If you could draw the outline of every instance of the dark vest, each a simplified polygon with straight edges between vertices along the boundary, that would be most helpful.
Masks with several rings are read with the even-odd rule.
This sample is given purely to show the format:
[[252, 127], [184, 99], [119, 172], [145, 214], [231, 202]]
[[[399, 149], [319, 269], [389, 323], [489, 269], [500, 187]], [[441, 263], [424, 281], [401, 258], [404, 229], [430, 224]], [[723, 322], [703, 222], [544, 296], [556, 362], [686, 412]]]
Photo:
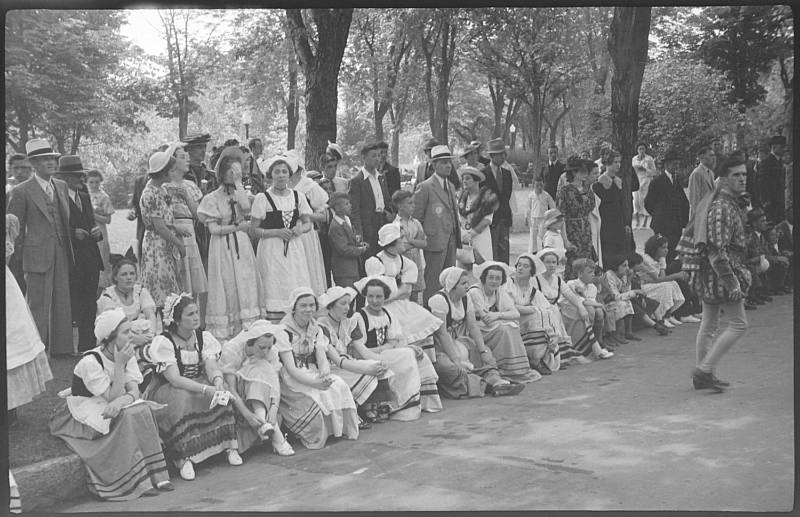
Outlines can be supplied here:
[[[446, 316], [446, 328], [451, 329], [453, 325], [452, 308], [451, 302], [448, 295], [443, 289], [437, 292], [442, 295], [448, 305], [448, 310]], [[467, 296], [465, 295], [462, 299], [462, 303], [464, 311], [465, 317], [466, 319], [467, 303]], [[426, 308], [430, 311], [429, 303], [426, 303]]]
[[[265, 192], [266, 198], [272, 209], [272, 212], [267, 212], [259, 227], [265, 229], [284, 229], [286, 228], [283, 217], [283, 211], [278, 210], [270, 194]], [[298, 211], [299, 200], [297, 191], [293, 191], [295, 204], [292, 213], [292, 218], [288, 228], [294, 227], [299, 218], [299, 209]]]
[[180, 350], [171, 335], [168, 331], [164, 331], [161, 335], [166, 338], [172, 343], [176, 360], [180, 375], [191, 379], [199, 377], [203, 372], [202, 366], [203, 364], [202, 356], [203, 342], [203, 331], [199, 330], [195, 330], [196, 338], [196, 346], [199, 360], [196, 365], [184, 365], [182, 362]]
[[[365, 346], [368, 348], [375, 348], [384, 345], [386, 341], [386, 336], [388, 331], [388, 327], [378, 328], [374, 329], [370, 327], [370, 321], [368, 316], [364, 310], [360, 309], [358, 312], [360, 313], [365, 324], [366, 338]], [[389, 320], [389, 324], [391, 324], [391, 317], [385, 309], [382, 310]]]
[[[89, 391], [81, 377], [80, 377], [73, 372], [71, 390], [71, 394], [74, 396], [92, 397], [95, 395]], [[93, 351], [88, 351], [83, 354], [84, 357], [90, 355], [94, 357], [103, 369], [105, 368], [100, 353]]]

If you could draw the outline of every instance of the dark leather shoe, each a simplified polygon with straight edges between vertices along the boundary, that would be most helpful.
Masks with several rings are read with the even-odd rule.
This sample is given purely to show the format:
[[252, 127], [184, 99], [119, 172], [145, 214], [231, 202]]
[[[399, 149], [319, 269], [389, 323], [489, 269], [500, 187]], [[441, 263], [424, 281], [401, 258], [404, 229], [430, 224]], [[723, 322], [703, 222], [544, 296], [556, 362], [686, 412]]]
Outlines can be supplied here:
[[669, 335], [670, 332], [669, 329], [659, 322], [655, 322], [657, 323], [653, 327], [659, 335], [664, 336]]
[[721, 393], [724, 392], [724, 388], [715, 382], [712, 374], [704, 372], [696, 367], [692, 373], [692, 379], [694, 388], [697, 390], [709, 389], [717, 393]]
[[715, 384], [720, 385], [718, 386], [726, 387], [730, 386], [730, 382], [718, 379], [712, 372], [711, 376]]
[[632, 333], [626, 333], [624, 337], [625, 337], [625, 339], [632, 341], [641, 341], [642, 339]]

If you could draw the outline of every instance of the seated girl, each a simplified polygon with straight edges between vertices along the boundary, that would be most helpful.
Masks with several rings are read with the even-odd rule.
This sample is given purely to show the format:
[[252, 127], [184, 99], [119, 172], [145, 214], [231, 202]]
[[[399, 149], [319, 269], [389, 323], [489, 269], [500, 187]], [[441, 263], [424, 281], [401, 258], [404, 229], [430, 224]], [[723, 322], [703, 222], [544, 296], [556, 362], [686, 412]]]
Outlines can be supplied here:
[[493, 353], [485, 344], [475, 318], [475, 308], [467, 293], [468, 285], [467, 271], [453, 266], [443, 270], [439, 277], [442, 290], [432, 295], [428, 302], [431, 312], [438, 318], [446, 323], [450, 339], [443, 342], [436, 341], [436, 350], [437, 360], [435, 368], [439, 376], [438, 384], [442, 393], [451, 398], [482, 397], [486, 391], [495, 396], [506, 395], [516, 395], [524, 389], [524, 384], [514, 384], [500, 375]]
[[349, 386], [362, 420], [359, 425], [361, 429], [369, 428], [371, 423], [380, 423], [385, 421], [389, 412], [389, 402], [393, 399], [389, 379], [393, 374], [384, 359], [368, 350], [362, 343], [355, 344], [353, 337], [357, 332], [357, 325], [355, 319], [348, 316], [351, 304], [355, 300], [357, 293], [352, 287], [332, 286], [318, 300], [327, 312], [318, 318], [318, 323], [331, 341], [326, 354], [331, 363], [332, 372], [342, 378]]
[[[642, 269], [643, 273], [638, 275], [642, 280], [649, 279], [654, 272], [661, 281], [672, 281], [677, 285], [684, 300], [679, 306], [670, 309], [671, 316], [670, 323], [674, 325], [684, 323], [695, 323], [701, 321], [693, 315], [702, 312], [702, 306], [688, 282], [690, 274], [682, 271], [681, 262], [676, 260], [668, 265], [666, 260], [669, 250], [669, 244], [668, 239], [660, 234], [656, 234], [647, 240], [644, 247], [643, 261], [646, 267]], [[643, 282], [644, 285], [651, 282]], [[644, 273], [649, 270], [650, 274]]]
[[543, 375], [548, 375], [561, 368], [561, 349], [570, 350], [572, 346], [572, 341], [564, 326], [560, 310], [557, 305], [551, 304], [531, 279], [537, 274], [536, 260], [533, 254], [523, 253], [518, 258], [515, 264], [515, 274], [509, 281], [507, 290], [520, 314], [520, 332], [531, 367]]
[[317, 299], [310, 287], [297, 287], [290, 294], [290, 303], [281, 322], [288, 334], [289, 341], [277, 340], [276, 345], [282, 367], [280, 371], [281, 393], [279, 412], [287, 430], [300, 439], [301, 443], [308, 449], [319, 449], [324, 447], [329, 436], [357, 439], [359, 434], [358, 417], [354, 400], [349, 388], [342, 378], [331, 373], [331, 366], [326, 355], [330, 341], [314, 317], [319, 308]]
[[[631, 274], [627, 258], [623, 255], [607, 255], [604, 260], [605, 271], [603, 277], [603, 288], [601, 295], [606, 311], [614, 321], [616, 332], [615, 340], [621, 344], [627, 344], [629, 339], [635, 338], [632, 332], [632, 322], [634, 311], [631, 301], [638, 296], [645, 296], [644, 290], [631, 288]], [[661, 335], [667, 335], [670, 331], [660, 323], [649, 321], [649, 317], [642, 317], [645, 325], [651, 326]]]
[[660, 322], [667, 328], [672, 328], [683, 323], [674, 318], [673, 313], [684, 303], [685, 299], [680, 288], [675, 280], [688, 278], [688, 274], [682, 271], [666, 276], [664, 264], [648, 255], [644, 257], [634, 252], [629, 259], [629, 265], [638, 277], [641, 283], [641, 289], [647, 297], [658, 302], [658, 306], [653, 313], [655, 321]]
[[440, 339], [444, 339], [447, 334], [444, 324], [421, 306], [412, 302], [409, 298], [417, 281], [418, 271], [415, 263], [401, 254], [407, 249], [407, 243], [400, 226], [396, 224], [386, 224], [379, 230], [378, 242], [382, 249], [378, 254], [366, 260], [365, 269], [367, 276], [386, 276], [394, 278], [397, 288], [384, 303], [386, 310], [401, 327], [407, 343], [419, 345], [426, 353], [431, 362], [435, 362], [436, 358], [434, 350], [434, 333]]
[[221, 369], [234, 406], [244, 422], [237, 421], [237, 439], [241, 453], [263, 440], [270, 438], [273, 449], [277, 454], [285, 456], [293, 455], [294, 451], [280, 430], [280, 421], [278, 410], [280, 399], [280, 385], [278, 372], [281, 368], [277, 353], [276, 340], [283, 339], [288, 342], [288, 337], [283, 327], [264, 320], [257, 320], [246, 330], [241, 332], [223, 345], [220, 360]]
[[113, 309], [100, 314], [94, 323], [98, 346], [86, 352], [74, 368], [71, 388], [61, 393], [66, 399], [56, 409], [50, 421], [50, 430], [53, 435], [62, 438], [82, 460], [87, 471], [89, 491], [99, 498], [114, 501], [123, 501], [137, 498], [141, 495], [156, 495], [158, 490], [169, 491], [174, 489], [170, 481], [153, 410], [161, 406], [140, 401], [138, 385], [142, 380], [131, 343], [130, 324], [123, 309]]
[[156, 374], [146, 390], [145, 398], [167, 405], [157, 416], [158, 425], [167, 455], [180, 469], [181, 478], [192, 481], [195, 477], [194, 465], [226, 450], [228, 463], [234, 466], [243, 464], [238, 451], [235, 416], [232, 405], [211, 404], [228, 394], [224, 386], [223, 376], [217, 362], [222, 346], [211, 333], [199, 330], [200, 320], [198, 304], [186, 293], [179, 295], [169, 295], [165, 302], [163, 320], [165, 328], [163, 333], [155, 337], [148, 348], [150, 357], [156, 366]]
[[353, 342], [354, 349], [358, 350], [362, 345], [372, 354], [360, 356], [363, 359], [379, 357], [385, 361], [394, 375], [389, 382], [393, 397], [390, 403], [390, 419], [406, 421], [419, 419], [421, 411], [437, 412], [443, 409], [437, 386], [438, 376], [431, 362], [421, 347], [408, 343], [403, 328], [394, 316], [384, 306], [385, 301], [394, 297], [397, 288], [393, 278], [384, 276], [370, 276], [357, 281], [355, 286], [366, 300], [366, 306], [353, 315], [358, 330]]
[[490, 348], [496, 360], [499, 372], [506, 378], [516, 382], [525, 383], [540, 379], [541, 375], [535, 370], [531, 369], [526, 350], [521, 337], [519, 324], [520, 314], [510, 296], [501, 286], [506, 283], [510, 268], [504, 263], [493, 261], [486, 261], [474, 268], [475, 274], [479, 280], [479, 284], [469, 287], [468, 293], [474, 307], [476, 320], [485, 344]]

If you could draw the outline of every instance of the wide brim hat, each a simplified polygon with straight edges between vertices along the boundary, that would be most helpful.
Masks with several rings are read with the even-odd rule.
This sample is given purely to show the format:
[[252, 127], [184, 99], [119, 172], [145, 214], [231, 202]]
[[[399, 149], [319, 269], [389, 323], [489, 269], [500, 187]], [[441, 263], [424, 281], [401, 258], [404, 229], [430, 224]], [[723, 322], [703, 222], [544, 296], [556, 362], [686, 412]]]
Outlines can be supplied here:
[[507, 151], [505, 144], [501, 137], [496, 139], [490, 140], [487, 144], [487, 154], [493, 154], [502, 153]]
[[459, 178], [463, 178], [463, 175], [468, 174], [474, 176], [479, 183], [484, 181], [486, 178], [485, 174], [480, 170], [474, 167], [468, 166], [461, 166], [457, 171]]
[[389, 245], [402, 237], [402, 230], [399, 224], [390, 223], [381, 227], [378, 232], [378, 242], [379, 246], [384, 247]]
[[556, 222], [564, 217], [561, 211], [557, 208], [553, 208], [545, 211], [544, 217], [541, 228], [546, 229], [552, 224]]
[[56, 157], [60, 156], [60, 153], [54, 151], [50, 144], [47, 140], [39, 138], [34, 138], [26, 142], [26, 154], [28, 158], [49, 157]]
[[165, 151], [158, 151], [149, 157], [148, 168], [148, 175], [153, 176], [161, 173], [170, 168], [175, 163], [175, 159]]
[[88, 172], [88, 169], [84, 169], [79, 156], [75, 155], [64, 155], [59, 158], [58, 164], [58, 168], [55, 172], [55, 174], [84, 174]]
[[510, 277], [514, 270], [507, 264], [502, 262], [496, 261], [486, 261], [478, 265], [474, 266], [473, 271], [474, 276], [480, 281], [480, 279], [484, 271], [491, 267], [495, 267], [499, 268], [505, 272], [507, 278]]
[[320, 306], [325, 308], [345, 296], [351, 296], [351, 301], [355, 299], [358, 294], [356, 290], [351, 287], [333, 286], [318, 297]]
[[328, 141], [326, 149], [327, 153], [332, 155], [338, 160], [343, 159], [344, 153], [340, 145], [334, 142]]
[[469, 143], [461, 152], [459, 156], [464, 157], [473, 152], [478, 152], [480, 147], [480, 143], [476, 141], [474, 141]]
[[772, 137], [771, 137], [769, 141], [769, 145], [786, 145], [787, 141], [786, 137], [782, 135], [776, 135]]
[[180, 148], [184, 150], [187, 145], [189, 145], [184, 142], [183, 142], [177, 141], [179, 142], [174, 142], [168, 145], [168, 148], [164, 151], [167, 153], [171, 156], [174, 156], [175, 151]]
[[354, 283], [354, 287], [359, 293], [363, 293], [365, 286], [372, 280], [378, 280], [382, 284], [387, 287], [390, 291], [390, 297], [395, 293], [397, 289], [397, 285], [394, 278], [388, 276], [382, 275], [370, 275], [359, 280]]
[[215, 165], [214, 172], [219, 179], [220, 167], [224, 158], [229, 157], [234, 157], [234, 159], [238, 159], [239, 163], [243, 164], [245, 160], [244, 154], [241, 150], [238, 145], [232, 145], [224, 148], [220, 154]]
[[449, 148], [445, 145], [435, 145], [431, 150], [431, 155], [430, 160], [432, 161], [444, 159], [452, 159], [453, 157]]

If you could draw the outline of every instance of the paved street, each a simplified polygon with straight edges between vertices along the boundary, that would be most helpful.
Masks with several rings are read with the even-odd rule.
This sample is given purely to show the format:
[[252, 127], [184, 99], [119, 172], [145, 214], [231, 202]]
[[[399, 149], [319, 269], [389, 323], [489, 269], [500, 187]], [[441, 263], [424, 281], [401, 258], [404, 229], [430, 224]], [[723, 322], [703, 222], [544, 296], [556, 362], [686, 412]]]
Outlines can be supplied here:
[[[752, 325], [745, 339], [724, 358], [717, 375], [733, 383], [727, 393], [716, 395], [692, 390], [689, 373], [693, 365], [696, 324], [681, 326], [666, 338], [644, 329], [638, 333], [646, 340], [622, 346], [613, 359], [569, 368], [528, 386], [518, 397], [444, 401], [445, 410], [410, 423], [390, 422], [363, 432], [357, 441], [334, 440], [321, 451], [308, 451], [299, 446], [295, 457], [283, 458], [259, 449], [248, 454], [242, 467], [229, 467], [221, 457], [197, 467], [197, 480], [188, 483], [175, 476], [175, 492], [124, 503], [103, 503], [87, 498], [57, 510], [73, 512], [150, 511], [477, 510], [696, 510], [789, 511], [793, 504], [794, 471], [793, 364], [793, 316], [791, 296], [782, 296], [764, 309], [747, 313]], [[519, 252], [523, 237], [515, 234], [513, 248]]]

